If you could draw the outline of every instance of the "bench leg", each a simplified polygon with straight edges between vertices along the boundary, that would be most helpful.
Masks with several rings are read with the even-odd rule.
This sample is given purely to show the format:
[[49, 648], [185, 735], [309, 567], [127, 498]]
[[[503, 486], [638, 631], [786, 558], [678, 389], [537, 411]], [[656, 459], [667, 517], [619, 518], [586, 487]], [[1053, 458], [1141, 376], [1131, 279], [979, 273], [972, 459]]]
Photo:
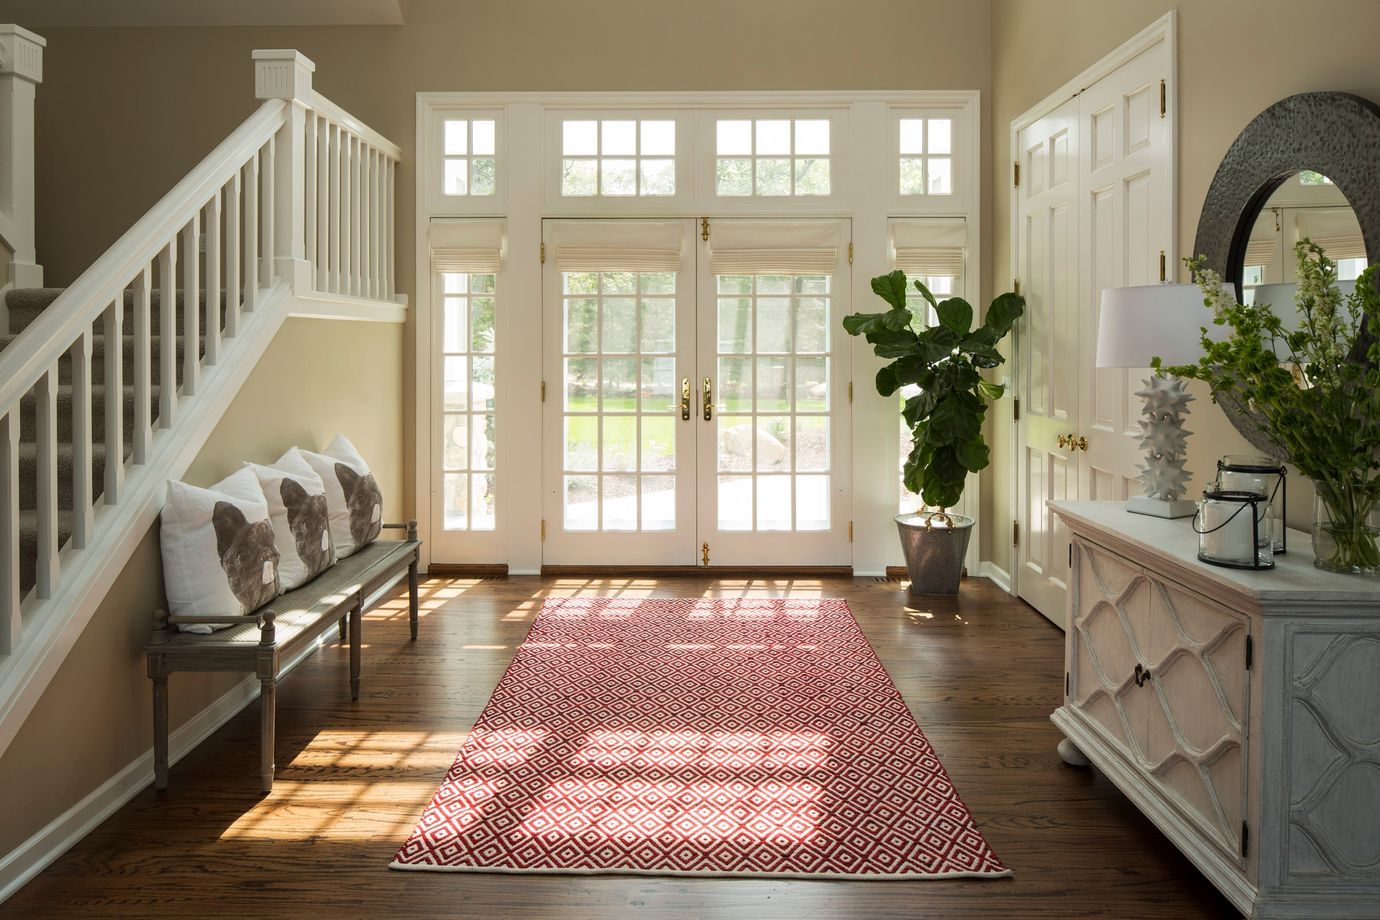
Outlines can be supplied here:
[[270, 793], [274, 782], [275, 760], [274, 756], [275, 742], [276, 678], [261, 678], [261, 788], [265, 794]]
[[409, 596], [410, 635], [412, 640], [417, 639], [418, 633], [419, 606], [418, 599], [418, 566], [415, 556], [409, 567], [408, 582]]
[[338, 624], [339, 630], [339, 638], [341, 643], [347, 641], [347, 617], [342, 617]]
[[168, 678], [166, 674], [159, 674], [153, 677], [153, 724], [154, 746], [154, 785], [157, 790], [167, 790], [169, 779], [169, 751]]
[[350, 631], [350, 683], [352, 700], [358, 700], [360, 687], [362, 648], [362, 604], [357, 602], [348, 615]]

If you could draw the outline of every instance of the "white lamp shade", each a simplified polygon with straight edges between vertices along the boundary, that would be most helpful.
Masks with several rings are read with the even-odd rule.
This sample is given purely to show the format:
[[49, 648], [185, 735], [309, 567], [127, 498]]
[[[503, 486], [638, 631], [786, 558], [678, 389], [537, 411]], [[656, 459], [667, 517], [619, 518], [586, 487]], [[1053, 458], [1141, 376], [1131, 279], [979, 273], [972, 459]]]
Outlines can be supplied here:
[[1215, 339], [1226, 333], [1212, 324], [1212, 312], [1204, 304], [1204, 295], [1196, 284], [1156, 284], [1150, 285], [1102, 289], [1095, 366], [1103, 368], [1133, 368], [1148, 367], [1153, 357], [1159, 356], [1165, 365], [1176, 366], [1195, 364], [1202, 355], [1200, 328], [1207, 327]]
[[[1303, 326], [1303, 313], [1297, 309], [1296, 298], [1298, 286], [1296, 282], [1280, 283], [1261, 284], [1254, 288], [1253, 305], [1259, 306], [1268, 304], [1274, 314], [1280, 318], [1286, 331], [1295, 331]], [[1342, 296], [1343, 308], [1355, 290], [1355, 280], [1335, 282]]]

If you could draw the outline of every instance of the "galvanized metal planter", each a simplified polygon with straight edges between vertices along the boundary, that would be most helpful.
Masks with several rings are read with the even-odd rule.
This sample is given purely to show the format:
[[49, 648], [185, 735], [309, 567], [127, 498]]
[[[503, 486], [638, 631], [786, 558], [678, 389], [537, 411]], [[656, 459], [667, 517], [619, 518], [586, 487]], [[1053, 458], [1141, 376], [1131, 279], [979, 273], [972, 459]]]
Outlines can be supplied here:
[[974, 523], [972, 518], [962, 515], [934, 513], [905, 513], [895, 517], [910, 580], [910, 594], [921, 595], [957, 595]]

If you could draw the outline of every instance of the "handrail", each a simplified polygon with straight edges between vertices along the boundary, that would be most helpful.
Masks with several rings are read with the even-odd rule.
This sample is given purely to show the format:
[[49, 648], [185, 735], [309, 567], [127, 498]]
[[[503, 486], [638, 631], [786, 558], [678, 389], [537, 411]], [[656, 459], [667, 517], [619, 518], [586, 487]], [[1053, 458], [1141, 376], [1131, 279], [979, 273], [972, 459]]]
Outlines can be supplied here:
[[314, 90], [310, 100], [309, 108], [320, 115], [341, 125], [394, 160], [401, 160], [402, 152], [399, 146], [362, 122], [347, 111]]
[[0, 413], [9, 411], [68, 350], [84, 330], [89, 330], [115, 298], [121, 297], [125, 287], [158, 255], [197, 212], [270, 140], [285, 121], [288, 103], [280, 99], [268, 99], [109, 248], [25, 330], [27, 341], [43, 344], [36, 348], [8, 348], [0, 353]]

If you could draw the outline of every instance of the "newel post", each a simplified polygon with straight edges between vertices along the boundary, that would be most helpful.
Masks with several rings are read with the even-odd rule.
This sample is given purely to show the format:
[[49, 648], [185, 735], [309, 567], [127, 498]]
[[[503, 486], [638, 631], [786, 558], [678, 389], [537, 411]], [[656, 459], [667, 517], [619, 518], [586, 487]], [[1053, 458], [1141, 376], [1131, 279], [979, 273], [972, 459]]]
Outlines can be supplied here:
[[[17, 25], [4, 24], [0, 26], [0, 237], [12, 253], [8, 280], [16, 287], [42, 287], [44, 270], [36, 261], [35, 232], [34, 112], [36, 87], [42, 81], [42, 58], [45, 39]], [[0, 287], [6, 281], [0, 277]]]
[[312, 80], [315, 64], [303, 54], [291, 49], [254, 50], [256, 97], [260, 99], [283, 99], [290, 103], [287, 120], [275, 138], [273, 206], [273, 264], [276, 277], [288, 282], [296, 294], [312, 291], [312, 265], [307, 259], [305, 243], [305, 118], [313, 97]]

